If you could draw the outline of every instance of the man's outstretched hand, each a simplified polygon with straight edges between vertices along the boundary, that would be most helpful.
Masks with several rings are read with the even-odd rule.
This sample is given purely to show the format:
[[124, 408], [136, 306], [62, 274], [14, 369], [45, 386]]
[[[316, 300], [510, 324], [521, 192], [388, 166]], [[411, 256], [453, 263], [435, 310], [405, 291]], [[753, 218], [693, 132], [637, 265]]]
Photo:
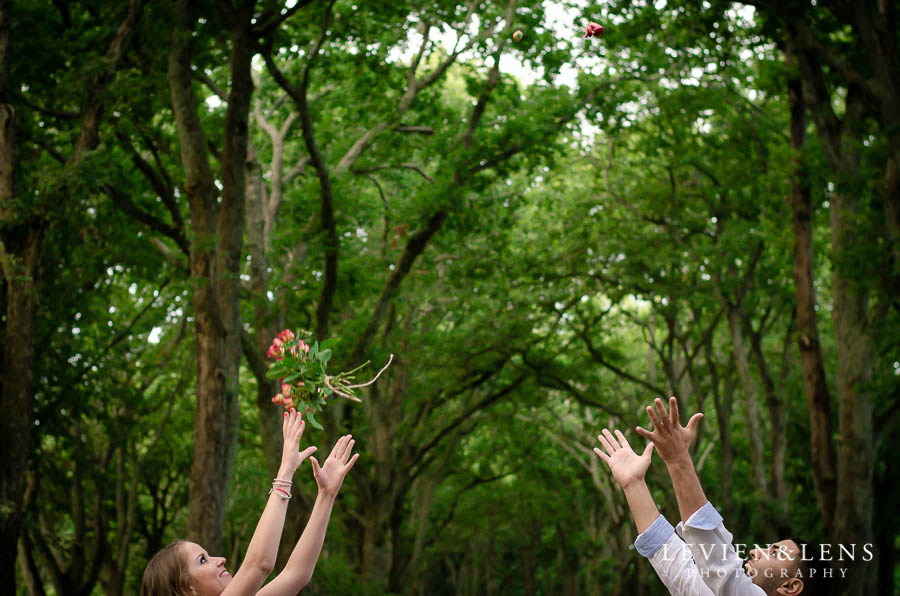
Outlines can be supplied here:
[[679, 458], [689, 454], [689, 448], [696, 437], [697, 426], [704, 414], [696, 413], [689, 420], [687, 426], [681, 426], [677, 401], [676, 397], [669, 397], [669, 412], [667, 412], [663, 400], [659, 398], [655, 399], [653, 406], [648, 406], [646, 409], [654, 428], [652, 432], [640, 427], [636, 427], [636, 432], [649, 440], [654, 444], [662, 459], [668, 464]]
[[637, 482], [643, 482], [651, 461], [653, 446], [652, 442], [648, 443], [641, 455], [637, 455], [633, 450], [622, 432], [614, 429], [615, 436], [607, 429], [603, 429], [602, 433], [597, 437], [604, 450], [595, 447], [593, 451], [609, 466], [614, 478], [621, 487], [625, 489]]

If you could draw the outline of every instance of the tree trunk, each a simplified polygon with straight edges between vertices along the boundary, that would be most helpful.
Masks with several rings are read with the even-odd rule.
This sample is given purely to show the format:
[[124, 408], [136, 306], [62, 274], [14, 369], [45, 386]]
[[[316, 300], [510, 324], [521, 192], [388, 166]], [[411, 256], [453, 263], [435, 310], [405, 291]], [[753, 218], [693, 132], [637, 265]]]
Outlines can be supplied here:
[[704, 345], [704, 353], [711, 379], [711, 389], [716, 415], [720, 449], [718, 463], [720, 496], [723, 513], [729, 518], [733, 512], [733, 506], [731, 495], [733, 468], [733, 450], [730, 423], [735, 385], [733, 381], [733, 374], [728, 373], [720, 387], [719, 367], [712, 357], [712, 346], [710, 341]]
[[246, 195], [247, 235], [250, 260], [249, 274], [255, 338], [245, 346], [244, 353], [257, 382], [257, 403], [261, 440], [266, 460], [272, 469], [276, 470], [280, 462], [281, 452], [281, 418], [278, 407], [270, 399], [279, 392], [278, 382], [266, 378], [267, 367], [264, 358], [270, 343], [284, 325], [280, 310], [267, 298], [270, 286], [269, 265], [266, 249], [267, 242], [265, 208], [266, 204], [266, 194], [260, 165], [254, 150], [250, 148], [248, 152], [246, 179], [247, 188]]
[[[750, 336], [751, 353], [760, 376], [771, 426], [771, 457], [770, 462], [772, 493], [776, 509], [775, 520], [780, 534], [790, 530], [787, 523], [788, 503], [788, 492], [784, 475], [786, 444], [787, 412], [785, 400], [775, 385], [769, 366], [762, 349], [763, 330], [754, 331], [749, 316], [742, 312], [743, 325]], [[785, 336], [786, 348], [790, 345], [791, 328]]]
[[[0, 407], [5, 414], [0, 422], [0, 450], [4, 455], [0, 464], [0, 592], [14, 594], [16, 553], [21, 522], [21, 507], [31, 440], [33, 387], [32, 382], [35, 324], [39, 286], [39, 262], [45, 234], [50, 222], [45, 215], [22, 213], [16, 208], [14, 182], [15, 130], [9, 85], [11, 13], [8, 0], [0, 0], [0, 231], [0, 257], [7, 290], [3, 351], [3, 393], [0, 397]], [[83, 108], [80, 134], [64, 166], [64, 172], [77, 168], [82, 155], [99, 145], [99, 129], [105, 105], [105, 94], [130, 44], [143, 6], [142, 0], [131, 0], [123, 10], [123, 15], [105, 55], [104, 68], [97, 71], [90, 84]], [[46, 194], [45, 213], [51, 213], [65, 203], [68, 196], [68, 188], [58, 183]]]
[[[831, 399], [826, 380], [817, 324], [816, 301], [814, 282], [814, 259], [811, 188], [808, 169], [803, 156], [807, 130], [806, 107], [802, 83], [796, 76], [788, 79], [788, 94], [791, 114], [790, 135], [791, 148], [794, 152], [792, 159], [792, 193], [790, 201], [792, 213], [792, 226], [794, 239], [793, 272], [796, 301], [797, 340], [809, 413], [812, 470], [818, 506], [827, 536], [831, 534], [835, 495], [836, 478], [832, 423]], [[789, 68], [795, 64], [789, 43], [785, 58]]]
[[31, 429], [33, 425], [32, 398], [33, 394], [32, 373], [34, 350], [35, 317], [37, 301], [37, 281], [38, 263], [43, 234], [43, 230], [28, 226], [23, 230], [19, 228], [15, 246], [5, 228], [3, 236], [4, 252], [4, 274], [7, 284], [7, 297], [6, 324], [4, 331], [3, 376], [3, 392], [0, 398], [0, 408], [5, 413], [0, 418], [0, 451], [4, 454], [0, 460], [0, 593], [15, 594], [16, 573], [15, 564], [31, 442]]
[[17, 549], [33, 423], [32, 394], [33, 339], [37, 297], [36, 280], [43, 230], [26, 222], [17, 221], [15, 189], [15, 124], [9, 84], [11, 41], [11, 9], [8, 0], [0, 0], [0, 228], [2, 235], [0, 242], [0, 257], [6, 289], [5, 325], [3, 329], [3, 378], [0, 408], [4, 413], [0, 420], [0, 492], [0, 593], [15, 594]]
[[225, 127], [223, 158], [223, 197], [219, 206], [207, 152], [206, 139], [197, 111], [197, 101], [192, 82], [192, 36], [195, 19], [192, 1], [179, 0], [176, 6], [168, 75], [185, 176], [185, 191], [190, 207], [192, 232], [190, 271], [194, 286], [192, 294], [196, 332], [197, 398], [190, 488], [187, 536], [212, 552], [224, 552], [223, 530], [227, 490], [235, 449], [238, 411], [237, 394], [237, 375], [241, 352], [238, 301], [240, 255], [242, 246], [245, 202], [244, 160], [246, 155], [248, 114], [252, 83], [250, 76], [249, 17], [243, 21], [248, 6], [235, 11], [231, 63], [231, 89]]
[[760, 493], [764, 495], [768, 493], [768, 483], [765, 471], [762, 432], [758, 407], [758, 388], [750, 370], [739, 314], [736, 307], [725, 304], [730, 329], [737, 372], [743, 388], [745, 408], [751, 451], [751, 463], [753, 478]]
[[[867, 296], [848, 278], [839, 263], [832, 273], [833, 316], [837, 347], [838, 362], [836, 380], [840, 439], [837, 449], [837, 464], [838, 478], [834, 524], [835, 542], [847, 545], [855, 543], [860, 550], [863, 544], [874, 543], [873, 523], [874, 485], [873, 404], [867, 385], [872, 381], [872, 360], [874, 353], [867, 323]], [[854, 236], [849, 218], [857, 210], [848, 196], [852, 191], [847, 187], [846, 193], [840, 191], [833, 195], [831, 212], [832, 250], [835, 255], [840, 255], [864, 240]], [[858, 559], [849, 565], [843, 593], [857, 595], [876, 593], [874, 575], [869, 564]]]
[[[873, 478], [875, 453], [872, 439], [873, 425], [873, 406], [867, 385], [872, 379], [871, 363], [874, 354], [867, 328], [866, 313], [867, 300], [865, 296], [860, 296], [841, 272], [835, 270], [832, 277], [832, 291], [834, 302], [833, 316], [837, 341], [838, 365], [836, 380], [840, 437], [837, 450], [838, 482], [834, 523], [835, 541], [842, 544], [864, 544], [873, 542], [873, 509], [874, 503]], [[846, 582], [847, 594], [875, 594], [874, 578], [865, 564], [851, 565]], [[847, 244], [855, 244], [859, 239], [842, 238], [846, 232], [846, 225], [840, 212], [849, 207], [844, 199], [835, 199], [832, 205], [832, 240], [834, 252], [839, 254]]]

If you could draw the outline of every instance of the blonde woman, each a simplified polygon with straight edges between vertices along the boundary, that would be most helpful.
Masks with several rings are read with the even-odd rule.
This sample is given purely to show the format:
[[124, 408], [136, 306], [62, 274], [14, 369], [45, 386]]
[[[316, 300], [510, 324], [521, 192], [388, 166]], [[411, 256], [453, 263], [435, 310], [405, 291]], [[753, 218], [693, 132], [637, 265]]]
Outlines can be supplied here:
[[[354, 443], [351, 435], [345, 435], [338, 440], [329, 456], [321, 466], [312, 455], [317, 448], [311, 446], [300, 453], [298, 444], [306, 426], [298, 412], [292, 409], [284, 414], [282, 461], [269, 493], [268, 500], [249, 544], [241, 566], [233, 576], [226, 568], [224, 557], [211, 556], [201, 545], [183, 540], [172, 542], [150, 560], [144, 572], [141, 591], [143, 596], [267, 596], [296, 595], [310, 580], [323, 544], [334, 501], [346, 475], [356, 462], [358, 454], [351, 455]], [[318, 488], [318, 495], [306, 526], [283, 570], [265, 586], [261, 586], [274, 567], [295, 471], [308, 456]]]

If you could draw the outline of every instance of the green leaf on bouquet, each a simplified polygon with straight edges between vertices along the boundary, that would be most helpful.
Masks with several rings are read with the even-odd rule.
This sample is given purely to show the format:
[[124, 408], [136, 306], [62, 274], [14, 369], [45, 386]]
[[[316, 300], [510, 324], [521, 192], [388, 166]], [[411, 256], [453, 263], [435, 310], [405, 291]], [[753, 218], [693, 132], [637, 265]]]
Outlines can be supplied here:
[[316, 420], [311, 409], [309, 412], [306, 412], [306, 418], [311, 426], [319, 430], [323, 430], [323, 427]]
[[325, 349], [320, 351], [318, 355], [318, 360], [322, 363], [326, 365], [330, 358], [332, 353], [330, 349]]
[[325, 340], [320, 344], [319, 349], [323, 351], [327, 350], [334, 346], [337, 342], [337, 338], [332, 337]]
[[269, 368], [266, 374], [266, 378], [273, 380], [282, 378], [288, 371], [287, 368], [279, 364], [276, 364]]

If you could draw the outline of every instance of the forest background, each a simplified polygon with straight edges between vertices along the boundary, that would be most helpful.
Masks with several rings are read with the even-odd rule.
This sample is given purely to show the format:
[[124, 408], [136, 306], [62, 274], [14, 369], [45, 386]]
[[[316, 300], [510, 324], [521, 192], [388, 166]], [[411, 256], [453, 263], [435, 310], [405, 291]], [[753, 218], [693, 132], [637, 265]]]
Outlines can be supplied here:
[[[679, 395], [684, 411], [707, 413], [694, 452], [701, 479], [741, 543], [766, 543], [794, 532], [810, 540], [858, 546], [840, 594], [891, 594], [898, 589], [900, 401], [900, 61], [896, 4], [888, 1], [692, 0], [581, 2], [218, 0], [0, 0], [0, 239], [2, 243], [2, 413], [0, 420], [0, 592], [7, 594], [135, 594], [147, 559], [174, 536], [195, 539], [236, 568], [262, 507], [280, 449], [276, 382], [266, 379], [265, 347], [286, 326], [336, 340], [332, 369], [395, 361], [359, 404], [335, 403], [303, 439], [326, 450], [339, 434], [353, 432], [361, 456], [342, 492], [309, 594], [663, 594], [662, 584], [630, 545], [636, 533], [621, 493], [591, 449], [602, 427], [630, 429], [647, 421], [642, 409], [654, 396]], [[287, 522], [281, 560], [300, 533], [315, 487], [304, 466]], [[661, 511], [674, 521], [678, 512], [664, 468], [657, 458], [647, 478]], [[607, 27], [600, 39], [580, 38], [589, 19]]]

